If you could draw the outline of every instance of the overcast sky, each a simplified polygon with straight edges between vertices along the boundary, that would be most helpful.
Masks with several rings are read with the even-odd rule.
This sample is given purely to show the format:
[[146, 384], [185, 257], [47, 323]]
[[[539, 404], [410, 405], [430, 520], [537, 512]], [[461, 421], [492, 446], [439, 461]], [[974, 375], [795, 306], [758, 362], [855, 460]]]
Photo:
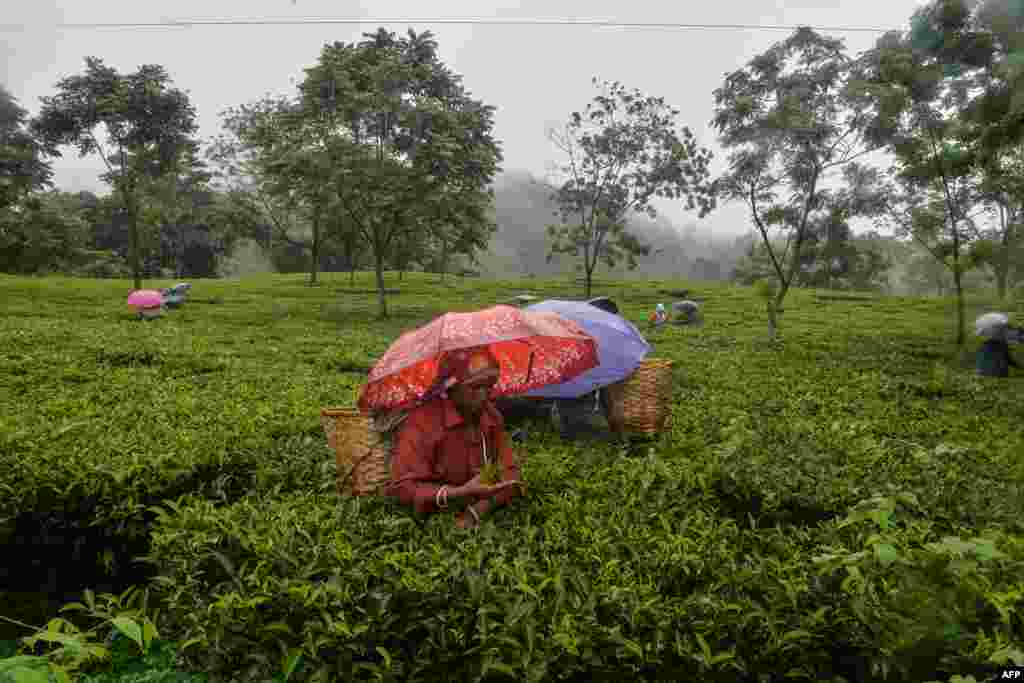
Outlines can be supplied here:
[[[1, 22], [30, 28], [0, 32], [0, 80], [33, 115], [38, 111], [39, 97], [53, 94], [57, 80], [84, 70], [84, 56], [97, 56], [123, 73], [153, 62], [165, 66], [176, 86], [188, 92], [198, 112], [201, 138], [206, 139], [220, 132], [220, 111], [270, 93], [291, 94], [305, 67], [313, 65], [324, 42], [355, 40], [382, 25], [393, 31], [430, 29], [438, 39], [441, 58], [462, 76], [472, 95], [496, 107], [496, 135], [503, 145], [504, 170], [524, 169], [540, 175], [559, 155], [544, 134], [547, 126], [563, 124], [571, 111], [583, 108], [595, 93], [590, 77], [619, 81], [666, 100], [681, 111], [678, 123], [692, 127], [701, 143], [716, 151], [716, 172], [722, 161], [711, 128], [713, 93], [726, 75], [789, 34], [785, 31], [716, 29], [708, 30], [621, 29], [574, 26], [477, 26], [431, 24], [427, 18], [586, 19], [627, 22], [723, 23], [904, 28], [919, 0], [721, 0], [703, 3], [683, 2], [584, 0], [376, 0], [228, 0], [206, 1], [106, 0], [100, 4], [68, 0], [8, 0]], [[360, 25], [224, 26], [133, 29], [53, 29], [55, 23], [114, 22], [148, 22], [168, 19], [307, 18], [405, 19]], [[98, 178], [103, 162], [68, 151], [55, 164], [55, 181], [61, 189], [108, 191]], [[719, 234], [738, 234], [749, 230], [747, 211], [736, 205], [723, 207], [699, 223], [699, 228]], [[834, 32], [855, 53], [870, 47], [877, 34]], [[677, 203], [660, 206], [663, 214], [679, 226], [696, 218]]]

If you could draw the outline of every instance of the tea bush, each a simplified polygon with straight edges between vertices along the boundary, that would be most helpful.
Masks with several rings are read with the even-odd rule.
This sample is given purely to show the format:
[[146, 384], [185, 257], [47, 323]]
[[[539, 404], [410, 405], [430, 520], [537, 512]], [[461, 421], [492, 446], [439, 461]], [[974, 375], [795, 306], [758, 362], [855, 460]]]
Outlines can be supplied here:
[[[544, 427], [530, 426], [521, 447], [530, 496], [488, 518], [477, 534], [456, 529], [449, 514], [423, 520], [385, 500], [339, 500], [318, 416], [320, 406], [351, 404], [368, 368], [400, 333], [445, 312], [485, 307], [523, 291], [523, 284], [406, 274], [390, 300], [392, 318], [379, 321], [369, 278], [327, 275], [319, 287], [306, 287], [300, 274], [196, 282], [188, 304], [156, 321], [138, 322], [123, 306], [130, 282], [0, 276], [0, 544], [46, 569], [41, 543], [70, 556], [88, 529], [103, 533], [70, 567], [105, 559], [104, 545], [124, 561], [144, 552], [160, 606], [159, 634], [179, 642], [185, 663], [217, 680], [709, 680], [924, 680], [973, 675], [982, 681], [997, 665], [1023, 661], [1021, 512], [1024, 475], [1024, 387], [1018, 377], [991, 382], [974, 377], [951, 344], [950, 302], [888, 297], [839, 297], [800, 290], [789, 296], [778, 342], [767, 343], [764, 305], [749, 288], [695, 282], [689, 295], [703, 300], [704, 327], [642, 328], [659, 356], [676, 361], [671, 426], [651, 444], [565, 443]], [[639, 321], [681, 283], [629, 281], [605, 285], [626, 316]], [[573, 284], [530, 280], [528, 290], [542, 297], [580, 298]]]

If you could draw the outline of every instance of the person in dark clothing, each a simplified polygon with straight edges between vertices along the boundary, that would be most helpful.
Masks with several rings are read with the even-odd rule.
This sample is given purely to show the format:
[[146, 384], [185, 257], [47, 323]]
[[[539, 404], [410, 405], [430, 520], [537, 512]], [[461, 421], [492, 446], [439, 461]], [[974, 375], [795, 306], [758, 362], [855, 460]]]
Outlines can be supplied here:
[[1000, 377], [1009, 377], [1009, 367], [1020, 367], [1010, 354], [1007, 339], [1007, 330], [1002, 330], [984, 343], [977, 353], [976, 360], [977, 374], [981, 376]]

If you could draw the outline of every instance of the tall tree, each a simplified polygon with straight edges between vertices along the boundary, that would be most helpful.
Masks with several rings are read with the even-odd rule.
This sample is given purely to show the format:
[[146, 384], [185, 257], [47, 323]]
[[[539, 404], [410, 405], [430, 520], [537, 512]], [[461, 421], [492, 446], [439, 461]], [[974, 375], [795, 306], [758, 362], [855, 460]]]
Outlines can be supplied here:
[[[325, 120], [336, 126], [334, 134], [321, 138], [326, 152], [333, 157], [338, 200], [352, 228], [358, 231], [374, 261], [380, 317], [388, 316], [383, 272], [388, 258], [400, 240], [408, 244], [414, 232], [428, 228], [439, 201], [468, 202], [477, 194], [486, 193], [502, 156], [492, 134], [494, 109], [471, 98], [462, 85], [461, 78], [442, 64], [437, 55], [437, 45], [429, 31], [419, 35], [410, 30], [404, 38], [381, 29], [358, 44], [335, 43], [324, 46], [318, 63], [306, 71], [307, 75], [301, 86], [303, 115], [297, 119], [305, 128], [321, 126]], [[466, 191], [455, 194], [444, 190], [456, 182]], [[324, 91], [334, 92], [325, 105]], [[426, 242], [428, 234], [420, 234], [420, 243]]]
[[[57, 83], [57, 95], [42, 98], [41, 112], [33, 123], [33, 131], [50, 146], [70, 145], [76, 147], [81, 157], [97, 152], [108, 168], [102, 179], [114, 187], [127, 214], [130, 242], [130, 256], [134, 287], [138, 289], [142, 287], [137, 190], [142, 178], [153, 175], [154, 169], [161, 174], [172, 168], [182, 147], [188, 144], [196, 130], [195, 113], [186, 93], [171, 86], [171, 79], [160, 65], [142, 65], [136, 72], [121, 74], [98, 58], [87, 56], [85, 73], [67, 77]], [[99, 141], [96, 131], [102, 125], [105, 129], [109, 150]]]
[[1024, 165], [1024, 6], [1018, 0], [943, 0], [931, 3], [914, 14], [907, 41], [923, 62], [941, 66], [944, 84], [943, 106], [954, 114], [961, 151], [980, 176], [980, 199], [991, 207], [991, 219], [975, 238], [980, 237], [989, 243], [991, 254], [989, 261], [995, 272], [998, 295], [1004, 299], [1011, 270], [1011, 256], [1019, 248], [1022, 238], [1020, 225], [1024, 222], [1024, 183], [1020, 180]]
[[708, 170], [712, 155], [707, 149], [699, 147], [691, 130], [685, 126], [677, 133], [675, 120], [679, 112], [667, 105], [664, 99], [644, 95], [638, 90], [629, 90], [619, 82], [600, 82], [595, 78], [591, 81], [602, 90], [582, 112], [573, 112], [563, 131], [551, 130], [550, 140], [568, 158], [559, 169], [565, 178], [552, 195], [558, 207], [559, 224], [549, 226], [550, 256], [561, 253], [581, 258], [586, 297], [590, 297], [593, 274], [599, 261], [613, 269], [622, 259], [635, 268], [636, 256], [650, 252], [627, 228], [630, 214], [644, 213], [653, 218], [658, 214], [652, 203], [656, 198], [683, 199], [689, 209], [699, 208], [701, 218], [714, 208], [715, 202]]
[[[861, 57], [855, 89], [873, 117], [869, 130], [870, 138], [886, 145], [896, 158], [893, 177], [901, 191], [892, 191], [890, 212], [901, 231], [913, 237], [951, 270], [956, 301], [956, 343], [965, 343], [965, 306], [963, 280], [965, 273], [979, 264], [983, 253], [971, 245], [982, 237], [975, 221], [975, 210], [984, 199], [978, 158], [965, 143], [967, 132], [963, 117], [970, 98], [969, 72], [982, 68], [991, 58], [988, 37], [968, 29], [968, 7], [958, 0], [943, 0], [915, 11], [909, 31], [892, 31]], [[943, 45], [937, 46], [926, 40], [938, 27]]]
[[[771, 340], [776, 336], [785, 296], [799, 276], [804, 247], [817, 224], [824, 222], [835, 207], [827, 191], [837, 172], [843, 171], [847, 178], [863, 178], [865, 173], [855, 160], [872, 149], [863, 136], [864, 117], [851, 109], [847, 94], [851, 60], [846, 56], [843, 41], [820, 35], [809, 28], [799, 28], [789, 37], [751, 60], [745, 67], [727, 76], [722, 87], [715, 91], [715, 115], [712, 123], [719, 132], [721, 145], [730, 150], [729, 170], [718, 182], [723, 199], [746, 203], [772, 266], [773, 279], [762, 287], [766, 302]], [[785, 236], [785, 247], [780, 251], [772, 240], [773, 229]]]

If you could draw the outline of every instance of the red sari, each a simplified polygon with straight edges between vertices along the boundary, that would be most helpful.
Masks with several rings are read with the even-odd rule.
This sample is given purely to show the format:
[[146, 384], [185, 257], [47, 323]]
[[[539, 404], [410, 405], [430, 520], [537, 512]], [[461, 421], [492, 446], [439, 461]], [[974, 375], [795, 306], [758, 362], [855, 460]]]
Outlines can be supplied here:
[[[392, 481], [386, 486], [386, 493], [396, 497], [404, 504], [412, 506], [418, 513], [437, 512], [435, 497], [441, 485], [458, 486], [464, 484], [479, 474], [484, 458], [501, 464], [503, 480], [520, 480], [520, 473], [507, 437], [502, 416], [490, 401], [484, 404], [478, 425], [472, 426], [462, 417], [451, 399], [439, 397], [411, 411], [398, 430], [392, 462]], [[500, 506], [506, 504], [519, 494], [518, 486], [504, 489], [495, 495], [495, 503]]]

